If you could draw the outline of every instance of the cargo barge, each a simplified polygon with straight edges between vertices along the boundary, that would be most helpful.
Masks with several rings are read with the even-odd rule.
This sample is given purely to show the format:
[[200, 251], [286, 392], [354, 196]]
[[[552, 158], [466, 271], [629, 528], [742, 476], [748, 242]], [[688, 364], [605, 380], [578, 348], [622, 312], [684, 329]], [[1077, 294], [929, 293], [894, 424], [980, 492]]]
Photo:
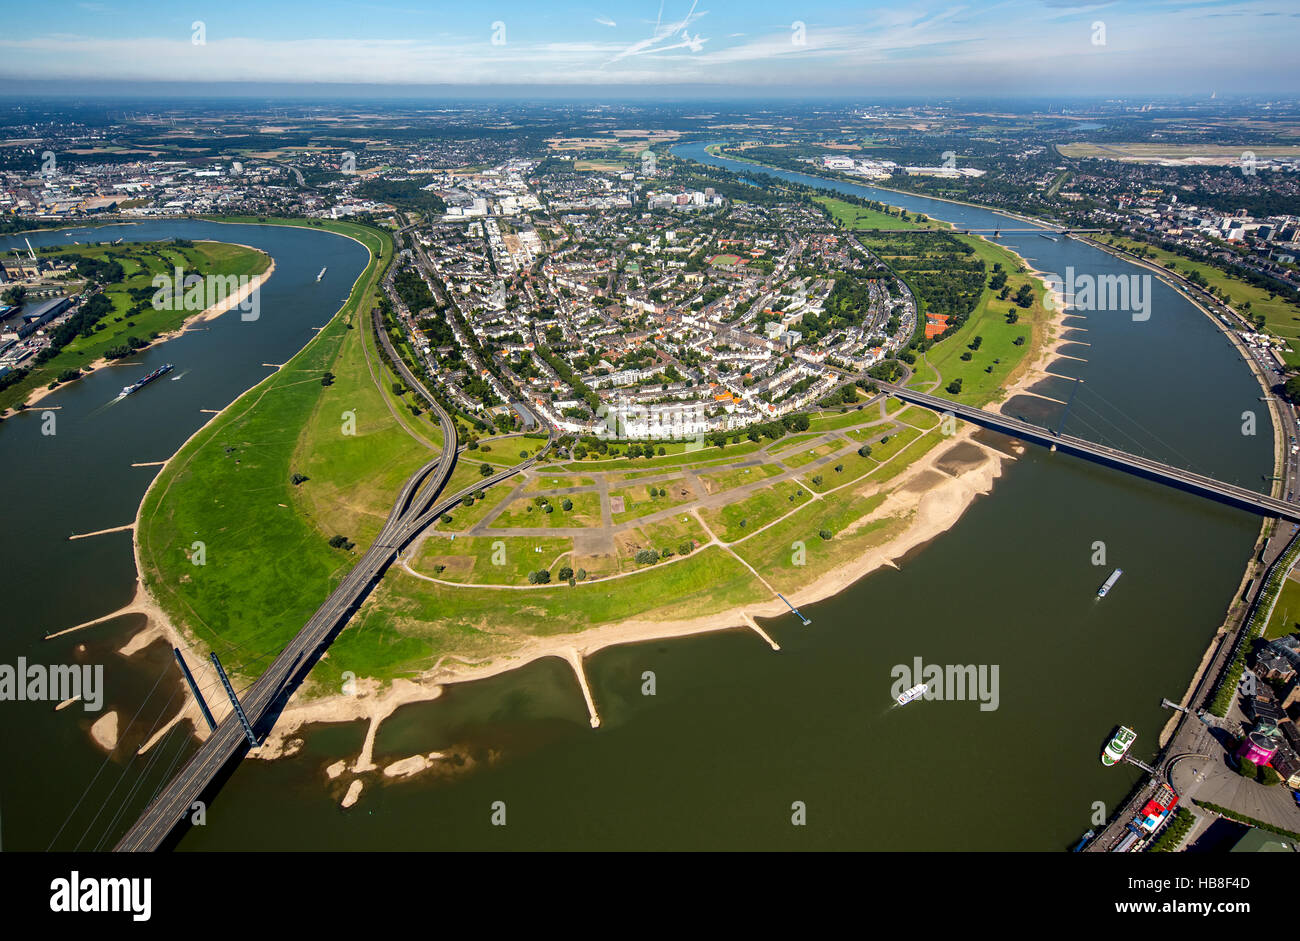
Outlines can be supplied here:
[[173, 370], [174, 364], [165, 364], [135, 382], [127, 386], [123, 387], [121, 394], [122, 397], [132, 394], [151, 382]]

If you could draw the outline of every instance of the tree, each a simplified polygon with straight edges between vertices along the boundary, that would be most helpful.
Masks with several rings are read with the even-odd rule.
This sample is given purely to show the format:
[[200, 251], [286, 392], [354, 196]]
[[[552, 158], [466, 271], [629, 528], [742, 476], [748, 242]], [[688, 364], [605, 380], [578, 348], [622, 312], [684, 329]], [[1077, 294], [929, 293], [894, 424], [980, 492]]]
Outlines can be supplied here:
[[819, 530], [819, 536], [824, 540], [831, 540], [833, 533], [828, 529], [822, 528], [824, 529]]
[[492, 475], [493, 471], [492, 467], [485, 463], [480, 466], [479, 473], [485, 478]]
[[1284, 387], [1284, 391], [1287, 398], [1294, 402], [1300, 402], [1300, 376], [1294, 376], [1286, 380]]
[[[571, 511], [573, 508], [573, 504], [571, 500], [565, 497], [561, 504], [561, 508], [565, 511]], [[565, 576], [561, 576], [562, 578]]]
[[962, 387], [962, 380], [960, 377], [951, 381], [946, 387], [946, 391], [951, 394], [960, 394]]
[[558, 573], [558, 578], [562, 581], [569, 581], [573, 579], [574, 571], [570, 566], [562, 566]]
[[321, 382], [322, 386], [328, 386], [333, 384], [335, 377], [332, 372], [327, 371], [322, 375]]
[[551, 576], [549, 570], [539, 570], [529, 574], [528, 579], [530, 584], [539, 585], [550, 584]]
[[305, 475], [298, 473], [294, 473], [291, 478], [291, 481], [295, 486], [307, 481], [309, 478]]
[[635, 557], [635, 561], [640, 564], [653, 564], [659, 560], [658, 554], [655, 550], [646, 548], [638, 551]]
[[859, 456], [864, 457], [868, 457], [871, 453], [872, 450], [870, 445], [864, 444], [859, 448], [857, 452]]

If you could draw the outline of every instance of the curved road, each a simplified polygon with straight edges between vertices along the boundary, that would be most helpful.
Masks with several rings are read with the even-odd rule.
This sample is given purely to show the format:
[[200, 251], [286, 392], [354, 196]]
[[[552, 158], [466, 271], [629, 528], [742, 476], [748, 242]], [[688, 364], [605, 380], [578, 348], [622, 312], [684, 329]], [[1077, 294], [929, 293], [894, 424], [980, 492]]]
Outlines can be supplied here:
[[[497, 483], [532, 465], [553, 446], [554, 428], [548, 428], [548, 442], [530, 459], [500, 472], [455, 495], [435, 503], [450, 478], [456, 462], [458, 439], [453, 421], [395, 351], [375, 312], [375, 330], [403, 379], [424, 397], [438, 416], [445, 444], [439, 456], [413, 473], [397, 495], [386, 522], [372, 545], [319, 609], [246, 692], [240, 702], [255, 732], [263, 737], [274, 724], [281, 703], [287, 700], [374, 586], [402, 547], [443, 513], [460, 502], [465, 494]], [[218, 778], [225, 766], [245, 753], [249, 746], [239, 721], [232, 710], [115, 846], [114, 851], [150, 851], [158, 849]]]

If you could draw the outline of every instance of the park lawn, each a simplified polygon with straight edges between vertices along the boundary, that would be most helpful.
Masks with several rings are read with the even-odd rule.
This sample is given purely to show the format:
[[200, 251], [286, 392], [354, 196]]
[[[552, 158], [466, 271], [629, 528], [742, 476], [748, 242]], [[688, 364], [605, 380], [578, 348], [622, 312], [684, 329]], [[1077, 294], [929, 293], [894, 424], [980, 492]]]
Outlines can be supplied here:
[[811, 448], [803, 447], [776, 456], [776, 459], [792, 468], [800, 467], [827, 456], [833, 454], [846, 446], [844, 441], [838, 439]]
[[[612, 521], [616, 524], [655, 513], [696, 499], [696, 496], [683, 477], [651, 484], [636, 484], [611, 490], [610, 497], [623, 497], [625, 510], [621, 513], [612, 513]], [[657, 493], [661, 489], [667, 491], [667, 495], [660, 497]], [[657, 491], [655, 497], [650, 495], [650, 489]]]
[[731, 543], [751, 535], [756, 531], [811, 499], [809, 492], [802, 484], [791, 481], [783, 481], [769, 487], [765, 487], [737, 502], [718, 508], [705, 508], [700, 511], [700, 515], [721, 541]]
[[[459, 453], [456, 465], [443, 490], [443, 495], [450, 496], [471, 488], [479, 489], [486, 478], [499, 472], [500, 468], [490, 465], [491, 473], [486, 475], [482, 473], [481, 469], [485, 462], [474, 457], [475, 452], [465, 452]], [[513, 478], [508, 478], [497, 485], [510, 489], [518, 482]]]
[[[500, 515], [490, 524], [489, 528], [502, 528], [517, 527], [540, 528], [596, 527], [602, 524], [600, 492], [584, 492], [545, 498], [520, 496], [511, 501]], [[534, 501], [539, 499], [544, 499], [554, 508], [549, 514]], [[562, 508], [564, 499], [572, 502], [572, 510], [566, 510]]]
[[926, 430], [936, 427], [940, 422], [940, 416], [931, 410], [916, 406], [911, 406], [898, 416], [897, 419], [915, 428]]
[[[1219, 295], [1228, 297], [1230, 306], [1248, 316], [1257, 314], [1265, 317], [1265, 331], [1286, 339], [1293, 352], [1281, 354], [1289, 367], [1300, 367], [1300, 307], [1262, 288], [1236, 278], [1210, 264], [1197, 262], [1147, 244], [1129, 239], [1108, 236], [1100, 241], [1132, 251], [1142, 250], [1149, 260], [1167, 268], [1174, 264], [1176, 272], [1185, 276], [1196, 270]], [[1248, 301], [1250, 306], [1249, 311], [1241, 309]]]
[[647, 572], [623, 578], [581, 582], [572, 587], [564, 583], [504, 594], [502, 589], [454, 587], [418, 579], [398, 567], [390, 569], [349, 627], [311, 674], [313, 694], [336, 692], [345, 670], [386, 680], [432, 666], [442, 656], [494, 659], [507, 656], [533, 637], [574, 634], [599, 625], [637, 619], [663, 621], [684, 619], [736, 607], [768, 595], [765, 589], [743, 565], [717, 547], [709, 547], [685, 558], [655, 565]]
[[[299, 437], [292, 460], [292, 472], [306, 475], [308, 480], [294, 488], [294, 507], [328, 537], [339, 534], [361, 546], [368, 546], [385, 524], [394, 496], [411, 473], [438, 453], [414, 438], [391, 413], [384, 399], [383, 385], [377, 385], [363, 349], [369, 330], [344, 328], [342, 345], [330, 369], [336, 380], [327, 387], [321, 387], [313, 412]], [[286, 381], [320, 384], [320, 373], [286, 368]], [[350, 424], [342, 416], [355, 415], [355, 432], [349, 434]]]
[[[43, 248], [40, 253], [48, 258], [74, 254], [90, 258], [115, 260], [123, 266], [124, 278], [103, 290], [113, 307], [87, 336], [78, 335], [46, 363], [31, 366], [25, 378], [0, 393], [0, 413], [24, 401], [34, 390], [48, 385], [67, 369], [85, 369], [112, 349], [124, 345], [129, 337], [148, 342], [154, 334], [165, 334], [181, 327], [185, 320], [201, 312], [196, 310], [154, 308], [151, 295], [143, 300], [144, 310], [128, 313], [138, 303], [128, 292], [133, 289], [152, 288], [153, 277], [161, 273], [171, 279], [178, 265], [188, 274], [231, 276], [256, 275], [268, 270], [270, 257], [257, 249], [204, 241], [181, 247], [170, 242], [123, 243], [119, 245], [72, 245]], [[138, 377], [139, 370], [127, 368], [124, 383]], [[133, 354], [116, 361], [126, 367], [133, 363]], [[235, 310], [225, 316], [239, 316]]]
[[[982, 406], [996, 399], [1022, 363], [1028, 362], [1045, 341], [1050, 317], [1044, 305], [1046, 290], [1041, 281], [1026, 269], [1014, 254], [984, 239], [972, 236], [959, 236], [960, 240], [971, 246], [986, 265], [986, 275], [991, 276], [993, 264], [1000, 262], [1008, 274], [1007, 283], [1013, 297], [1023, 284], [1030, 284], [1035, 298], [1029, 309], [1020, 308], [1010, 298], [1000, 301], [986, 283], [976, 308], [964, 325], [952, 335], [934, 345], [926, 354], [930, 363], [941, 374], [943, 382], [936, 393], [967, 405]], [[970, 361], [961, 361], [961, 354], [967, 351], [975, 336], [984, 338]], [[947, 385], [959, 377], [962, 381], [962, 391], [956, 395], [947, 391]], [[1007, 324], [1005, 314], [1012, 309], [1020, 316], [1016, 324]], [[1013, 341], [1022, 335], [1027, 341], [1018, 347]]]
[[700, 478], [708, 494], [714, 494], [760, 481], [766, 478], [779, 475], [785, 471], [774, 463], [764, 463], [747, 467], [733, 468], [702, 475]]
[[930, 389], [940, 378], [939, 374], [929, 363], [927, 357], [921, 356], [912, 366], [914, 372], [907, 382], [905, 387], [924, 391]]
[[1300, 629], [1300, 583], [1288, 577], [1283, 583], [1271, 618], [1262, 636], [1267, 640], [1279, 638]]
[[885, 423], [848, 430], [844, 434], [849, 438], [860, 443], [869, 442], [874, 442], [884, 435], [892, 435], [906, 427], [895, 420], [889, 420], [887, 424]]
[[[854, 452], [850, 452], [813, 473], [801, 478], [809, 488], [818, 493], [825, 493], [861, 477], [880, 465], [870, 457], [863, 457]], [[814, 482], [813, 477], [821, 477], [821, 483]], [[843, 467], [842, 471], [835, 471], [836, 466]]]
[[[890, 458], [883, 458], [880, 468], [870, 473], [870, 479], [879, 482], [886, 481], [905, 471], [909, 466], [934, 447], [944, 440], [943, 436], [933, 433], [927, 433], [917, 439], [910, 441], [905, 448], [897, 452]], [[895, 439], [891, 437], [890, 445], [895, 444]], [[876, 457], [874, 450], [871, 457]]]
[[543, 569], [558, 571], [557, 559], [572, 553], [573, 539], [556, 536], [458, 536], [454, 538], [433, 534], [424, 543], [418, 556], [410, 566], [420, 573], [450, 581], [472, 584], [507, 585], [526, 585], [531, 572]]
[[642, 570], [647, 567], [635, 561], [636, 552], [644, 548], [651, 548], [658, 552], [667, 548], [678, 554], [682, 544], [688, 542], [697, 547], [709, 541], [709, 536], [694, 515], [685, 512], [666, 519], [648, 523], [615, 534], [615, 553], [618, 570], [623, 573]]
[[[879, 493], [867, 498], [859, 497], [847, 488], [804, 506], [801, 510], [734, 546], [734, 550], [780, 592], [793, 592], [831, 571], [856, 559], [871, 548], [881, 545], [904, 529], [909, 515], [889, 516], [855, 525], [884, 502], [885, 494]], [[823, 530], [828, 530], [832, 537], [827, 541], [818, 534]]]
[[922, 434], [919, 430], [909, 427], [903, 427], [899, 430], [890, 432], [881, 438], [887, 437], [888, 441], [878, 440], [871, 442], [871, 452], [869, 456], [879, 464], [889, 460]]
[[535, 494], [539, 492], [550, 491], [574, 487], [589, 486], [595, 486], [595, 480], [591, 477], [575, 476], [559, 474], [545, 473], [537, 476], [529, 481], [524, 489], [524, 493]]
[[911, 221], [912, 213], [906, 222], [896, 213], [891, 213], [860, 206], [832, 197], [817, 196], [814, 200], [830, 211], [835, 221], [854, 231], [863, 231], [881, 229], [945, 228], [950, 226], [946, 223], [930, 220], [923, 224]]
[[787, 449], [806, 442], [815, 440], [823, 436], [824, 431], [811, 432], [787, 436], [776, 440], [765, 449], [770, 453]]
[[630, 458], [595, 460], [590, 457], [579, 461], [569, 462], [567, 466], [582, 472], [614, 470], [631, 470], [651, 468], [669, 468], [689, 465], [702, 462], [714, 462], [723, 458], [731, 458], [752, 453], [761, 447], [761, 443], [743, 439], [735, 444], [729, 443], [720, 448], [710, 443], [704, 447], [681, 451], [651, 458]]
[[[464, 532], [482, 520], [512, 492], [513, 479], [507, 479], [483, 491], [484, 495], [481, 499], [472, 494], [464, 499], [473, 499], [473, 505], [464, 506], [464, 501], [444, 515], [452, 517], [450, 522], [436, 521], [434, 525], [439, 531], [454, 532]], [[448, 495], [459, 491], [449, 490]]]
[[[418, 439], [422, 439], [440, 450], [443, 444], [443, 432], [437, 414], [427, 408], [427, 404], [417, 393], [407, 389], [379, 352], [373, 331], [368, 329], [363, 332], [367, 362], [380, 387], [384, 400], [399, 423]], [[394, 393], [393, 388], [395, 383], [404, 390], [400, 393]], [[411, 411], [411, 407], [419, 409], [418, 415]], [[359, 323], [366, 323], [365, 319], [359, 319]]]
[[880, 420], [881, 417], [877, 409], [865, 407], [853, 407], [844, 413], [824, 413], [813, 416], [810, 420], [810, 430], [821, 432], [841, 429]]
[[[284, 368], [270, 375], [196, 433], [157, 476], [142, 501], [138, 537], [142, 579], [175, 624], [224, 656], [227, 669], [244, 679], [259, 674], [269, 660], [305, 623], [355, 562], [362, 547], [349, 552], [328, 546], [328, 535], [297, 506], [298, 493], [291, 480], [301, 436], [312, 432], [322, 396], [329, 391], [318, 379], [326, 370], [345, 375], [339, 356], [346, 347], [352, 356], [363, 347], [345, 344], [348, 319], [360, 309], [368, 310], [382, 267], [375, 254], [389, 242], [383, 233], [347, 224], [372, 246], [371, 260], [340, 311]], [[325, 465], [309, 483], [318, 491], [338, 489], [334, 466]], [[190, 564], [194, 543], [202, 541], [206, 565]], [[420, 448], [411, 470], [428, 460], [429, 450]], [[350, 457], [340, 469], [344, 478], [356, 471]], [[359, 415], [358, 428], [369, 428]]]

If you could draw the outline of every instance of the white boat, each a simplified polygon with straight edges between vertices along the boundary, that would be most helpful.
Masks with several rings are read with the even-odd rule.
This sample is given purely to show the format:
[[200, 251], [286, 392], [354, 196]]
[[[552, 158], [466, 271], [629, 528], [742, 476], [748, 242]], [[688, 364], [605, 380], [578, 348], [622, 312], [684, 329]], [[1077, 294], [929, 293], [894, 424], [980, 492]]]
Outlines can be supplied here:
[[318, 282], [322, 280], [326, 273], [328, 267], [323, 267], [319, 273], [316, 279]]
[[1119, 579], [1123, 573], [1123, 569], [1116, 568], [1106, 581], [1100, 588], [1097, 593], [1097, 598], [1104, 598]]
[[928, 690], [928, 684], [923, 683], [915, 686], [905, 691], [897, 697], [897, 701], [899, 705], [905, 705], [923, 696]]

